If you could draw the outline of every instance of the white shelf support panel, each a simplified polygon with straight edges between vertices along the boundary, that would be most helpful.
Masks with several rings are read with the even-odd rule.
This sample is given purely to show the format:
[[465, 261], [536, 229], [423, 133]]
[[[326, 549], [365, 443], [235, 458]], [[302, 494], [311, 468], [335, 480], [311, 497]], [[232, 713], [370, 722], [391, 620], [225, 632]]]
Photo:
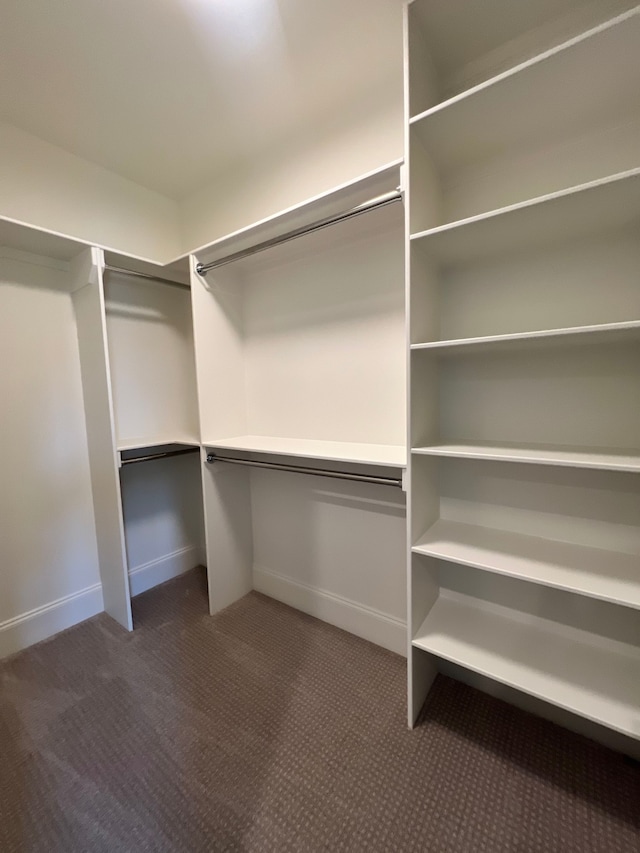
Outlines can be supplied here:
[[72, 271], [74, 280], [73, 301], [77, 325], [95, 517], [100, 571], [106, 612], [128, 630], [133, 628], [122, 506], [122, 499], [116, 445], [116, 434], [110, 365], [108, 356], [106, 312], [102, 274], [104, 263], [103, 253], [97, 249], [88, 249], [75, 260]]
[[545, 539], [540, 537], [439, 519], [419, 540], [413, 547], [413, 552], [438, 559], [552, 587], [631, 607], [640, 609], [640, 554], [630, 554]]
[[640, 739], [640, 655], [637, 647], [611, 640], [518, 611], [487, 603], [459, 593], [443, 591], [414, 637], [413, 645], [428, 652], [636, 739]]

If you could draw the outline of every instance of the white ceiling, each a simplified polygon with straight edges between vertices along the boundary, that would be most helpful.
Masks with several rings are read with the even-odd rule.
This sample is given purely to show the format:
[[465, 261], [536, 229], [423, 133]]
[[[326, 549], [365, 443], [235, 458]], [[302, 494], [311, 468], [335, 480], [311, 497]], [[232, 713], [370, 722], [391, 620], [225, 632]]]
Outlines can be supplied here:
[[396, 91], [401, 98], [401, 0], [0, 0], [0, 118], [68, 151], [173, 198], [180, 199], [195, 190], [199, 183], [260, 150], [277, 145], [302, 128], [311, 129], [337, 111], [349, 110], [378, 91]]

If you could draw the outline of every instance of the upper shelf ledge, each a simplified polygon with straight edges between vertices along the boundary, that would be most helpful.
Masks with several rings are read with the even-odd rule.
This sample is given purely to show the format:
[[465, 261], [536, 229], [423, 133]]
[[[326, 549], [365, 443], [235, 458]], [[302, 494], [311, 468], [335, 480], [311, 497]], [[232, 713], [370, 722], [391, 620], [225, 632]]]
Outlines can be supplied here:
[[206, 448], [288, 456], [331, 461], [401, 468], [406, 466], [406, 451], [404, 446], [288, 438], [245, 435], [202, 442]]
[[337, 214], [371, 199], [396, 189], [400, 183], [400, 171], [403, 161], [398, 159], [348, 182], [344, 183], [293, 206], [193, 250], [192, 254], [197, 255], [199, 262], [206, 264], [251, 247], [259, 243], [272, 239], [298, 227], [302, 227], [325, 217]]

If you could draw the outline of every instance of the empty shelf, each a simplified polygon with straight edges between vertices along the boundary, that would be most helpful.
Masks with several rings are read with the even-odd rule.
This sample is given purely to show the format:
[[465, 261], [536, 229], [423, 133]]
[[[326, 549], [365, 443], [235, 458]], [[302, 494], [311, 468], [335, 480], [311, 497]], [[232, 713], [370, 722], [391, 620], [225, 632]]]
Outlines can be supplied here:
[[550, 445], [526, 445], [502, 443], [476, 442], [458, 442], [413, 448], [412, 453], [447, 457], [470, 458], [513, 462], [606, 470], [635, 472], [640, 471], [640, 449], [590, 448]]
[[459, 564], [553, 587], [640, 609], [640, 554], [635, 555], [578, 545], [469, 524], [439, 520], [426, 533], [412, 549], [416, 553]]
[[200, 446], [200, 442], [196, 439], [192, 437], [177, 437], [174, 435], [163, 435], [161, 436], [152, 436], [128, 439], [118, 440], [117, 445], [117, 450], [122, 451], [142, 449], [149, 447], [156, 447], [164, 445], [179, 444], [190, 446]]
[[507, 348], [532, 348], [539, 347], [602, 344], [640, 340], [640, 320], [611, 323], [516, 333], [418, 343], [411, 346], [413, 351], [435, 351], [444, 355]]
[[[636, 55], [640, 46], [640, 10], [635, 8], [576, 37], [486, 82], [440, 104], [411, 119], [411, 127], [433, 158], [438, 169], [448, 176], [478, 159], [479, 151], [483, 160], [492, 160], [504, 152], [530, 144], [532, 140], [548, 145], [551, 140], [563, 140], [583, 134], [585, 128], [599, 126], [604, 120], [612, 125], [623, 121], [636, 110], [640, 70]], [[590, 86], [576, 86], [574, 80], [591, 80]], [[594, 61], [600, 70], [593, 80]]]
[[406, 463], [406, 452], [404, 446], [355, 443], [245, 435], [205, 442], [206, 448], [300, 457], [340, 462], [348, 462], [393, 467], [404, 467]]
[[430, 257], [443, 263], [461, 263], [494, 256], [500, 253], [529, 249], [556, 242], [605, 233], [640, 221], [640, 168], [625, 172], [532, 199], [411, 235], [412, 242], [424, 247]]
[[442, 593], [419, 629], [413, 641], [414, 646], [543, 700], [633, 737], [640, 738], [640, 649], [525, 613], [494, 605], [466, 596], [447, 591]]

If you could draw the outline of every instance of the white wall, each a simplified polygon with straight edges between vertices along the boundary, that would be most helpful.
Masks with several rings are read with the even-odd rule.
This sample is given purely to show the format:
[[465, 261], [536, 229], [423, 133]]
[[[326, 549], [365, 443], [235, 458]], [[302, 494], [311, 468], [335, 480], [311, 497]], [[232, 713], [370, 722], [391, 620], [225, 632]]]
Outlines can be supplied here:
[[68, 285], [68, 273], [52, 267], [50, 262], [0, 249], [0, 398], [2, 402], [0, 461], [2, 476], [0, 503], [0, 656], [46, 637], [104, 609], [99, 574], [75, 320]]
[[202, 490], [199, 454], [123, 466], [121, 471], [122, 495], [128, 563], [132, 596], [204, 563], [204, 540]]
[[244, 299], [245, 369], [248, 434], [395, 445], [405, 444], [405, 350], [403, 209], [399, 203], [296, 241], [276, 250], [282, 262], [274, 263], [274, 250], [255, 260], [258, 267], [246, 279]]
[[398, 488], [342, 481], [290, 473], [253, 470], [251, 474], [251, 513], [253, 525], [254, 560], [253, 573], [255, 588], [304, 611], [401, 654], [406, 654], [405, 496]]
[[[398, 203], [293, 242], [244, 263], [244, 298], [245, 382], [248, 430], [249, 434], [335, 441], [405, 445], [405, 346], [403, 209]], [[253, 530], [253, 576], [255, 588], [403, 655], [406, 649], [405, 555], [405, 496], [398, 488], [285, 473], [251, 471], [251, 515]]]
[[100, 246], [164, 263], [180, 254], [178, 211], [177, 204], [171, 200], [67, 152], [13, 126], [0, 121], [0, 216], [64, 234]]
[[166, 442], [199, 439], [190, 291], [151, 281], [145, 282], [121, 274], [105, 272], [105, 294], [108, 343], [118, 444], [142, 438]]
[[399, 39], [398, 79], [390, 81], [387, 87], [359, 105], [358, 109], [333, 117], [332, 122], [305, 128], [297, 136], [275, 150], [269, 150], [205, 183], [202, 189], [184, 199], [181, 205], [182, 237], [184, 251], [188, 251], [276, 213], [374, 170], [403, 157], [402, 67], [401, 46]]

